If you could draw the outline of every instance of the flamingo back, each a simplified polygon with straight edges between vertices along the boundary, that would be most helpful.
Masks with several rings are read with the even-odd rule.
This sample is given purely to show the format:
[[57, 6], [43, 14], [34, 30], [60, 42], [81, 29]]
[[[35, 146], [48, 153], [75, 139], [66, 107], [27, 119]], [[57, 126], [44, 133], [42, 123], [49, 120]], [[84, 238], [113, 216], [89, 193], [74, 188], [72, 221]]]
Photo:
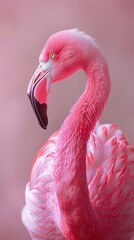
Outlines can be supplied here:
[[[102, 124], [97, 123], [96, 127], [94, 128], [87, 143], [86, 168], [87, 183], [89, 191], [89, 197], [95, 213], [98, 219], [102, 233], [102, 240], [128, 240], [132, 238], [134, 227], [134, 175], [134, 171], [133, 167], [134, 163], [134, 149], [128, 143], [122, 132], [118, 128], [118, 127], [112, 124]], [[32, 239], [49, 240], [55, 239], [60, 240], [65, 239], [60, 232], [58, 227], [60, 216], [60, 212], [57, 201], [54, 186], [54, 159], [56, 148], [56, 143], [59, 132], [58, 131], [52, 135], [36, 155], [31, 173], [31, 177], [29, 182], [26, 187], [26, 204], [22, 212], [22, 219], [30, 234]]]

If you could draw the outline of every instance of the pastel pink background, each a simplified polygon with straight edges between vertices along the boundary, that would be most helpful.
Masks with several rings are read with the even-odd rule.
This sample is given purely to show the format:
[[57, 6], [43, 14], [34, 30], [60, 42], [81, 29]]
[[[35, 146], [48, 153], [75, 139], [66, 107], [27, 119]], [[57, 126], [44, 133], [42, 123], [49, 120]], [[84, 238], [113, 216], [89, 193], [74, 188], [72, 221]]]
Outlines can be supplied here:
[[29, 178], [32, 160], [36, 152], [53, 131], [59, 128], [70, 108], [82, 91], [85, 83], [84, 74], [80, 71], [75, 74], [67, 81], [53, 85], [49, 101], [49, 125], [47, 131], [43, 131], [38, 125], [26, 94], [27, 85], [38, 64], [38, 57], [43, 46], [48, 37], [55, 32], [67, 28], [78, 28], [85, 31], [96, 39], [98, 43], [101, 47], [108, 62], [112, 84], [112, 90], [109, 100], [102, 117], [102, 121], [116, 123], [121, 127], [130, 143], [134, 145], [134, 0], [69, 0], [65, 1], [61, 0], [54, 1], [54, 0], [37, 1], [31, 0], [27, 1], [7, 0], [0, 0], [0, 112], [0, 167], [0, 240], [26, 240], [30, 239], [26, 231], [21, 222], [21, 210], [24, 203], [24, 192], [25, 186]]

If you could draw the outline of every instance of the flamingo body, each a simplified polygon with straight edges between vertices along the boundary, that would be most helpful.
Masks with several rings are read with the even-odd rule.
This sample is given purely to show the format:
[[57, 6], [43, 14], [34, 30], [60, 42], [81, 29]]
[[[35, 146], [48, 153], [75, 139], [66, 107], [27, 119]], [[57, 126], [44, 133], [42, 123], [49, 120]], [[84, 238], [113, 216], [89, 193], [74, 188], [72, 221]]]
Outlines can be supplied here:
[[[119, 128], [112, 124], [99, 124], [97, 121], [102, 111], [108, 96], [110, 87], [109, 77], [105, 61], [102, 56], [102, 63], [98, 65], [101, 55], [97, 47], [97, 54], [93, 54], [94, 43], [91, 40], [90, 49], [91, 53], [90, 58], [96, 58], [98, 62], [94, 64], [91, 60], [90, 68], [86, 63], [88, 54], [84, 52], [82, 56], [82, 64], [80, 60], [81, 56], [78, 51], [77, 60], [68, 61], [74, 57], [69, 51], [65, 44], [69, 43], [69, 47], [74, 44], [77, 37], [76, 45], [79, 51], [77, 43], [85, 41], [85, 52], [89, 38], [82, 33], [71, 30], [72, 37], [70, 42], [70, 32], [66, 31], [61, 32], [61, 38], [59, 33], [50, 39], [45, 46], [41, 55], [41, 61], [46, 61], [50, 52], [58, 54], [55, 50], [60, 47], [64, 49], [62, 57], [66, 59], [66, 64], [61, 63], [61, 56], [55, 60], [55, 54], [51, 55], [52, 66], [51, 64], [53, 82], [72, 73], [76, 70], [80, 68], [84, 69], [89, 80], [83, 94], [73, 107], [69, 115], [65, 120], [60, 130], [52, 135], [37, 154], [32, 168], [30, 180], [26, 187], [26, 204], [23, 209], [22, 214], [22, 219], [24, 224], [27, 228], [33, 240], [61, 240], [65, 239], [72, 240], [131, 240], [134, 235], [134, 149], [130, 146], [125, 137]], [[44, 75], [41, 75], [40, 81], [32, 79], [28, 91], [30, 92], [32, 84], [37, 84], [32, 91], [40, 104], [46, 103], [46, 97], [39, 97], [43, 94], [42, 85], [49, 93], [49, 82], [43, 82]], [[39, 121], [40, 125], [45, 129], [47, 120], [42, 121], [42, 111]], [[30, 94], [30, 100], [37, 107], [35, 102], [33, 102], [31, 92]], [[33, 79], [37, 79], [38, 72]], [[39, 116], [40, 111], [35, 113]], [[75, 66], [72, 70], [71, 66]], [[67, 55], [64, 54], [67, 50]], [[56, 68], [56, 63], [59, 69]]]

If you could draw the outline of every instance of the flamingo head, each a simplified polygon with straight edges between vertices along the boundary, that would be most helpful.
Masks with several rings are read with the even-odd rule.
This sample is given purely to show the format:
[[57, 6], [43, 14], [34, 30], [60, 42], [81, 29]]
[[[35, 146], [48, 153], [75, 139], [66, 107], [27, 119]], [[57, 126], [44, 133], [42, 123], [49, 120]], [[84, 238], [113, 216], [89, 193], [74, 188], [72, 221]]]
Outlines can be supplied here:
[[58, 32], [54, 34], [49, 38], [44, 47], [39, 58], [39, 65], [34, 74], [29, 84], [27, 92], [31, 102], [33, 108], [38, 119], [39, 123], [42, 128], [46, 129], [48, 123], [47, 112], [47, 97], [50, 91], [50, 87], [52, 83], [62, 80], [66, 78], [74, 72], [81, 68], [85, 67], [87, 62], [87, 58], [90, 58], [92, 51], [92, 45], [95, 45], [93, 39], [88, 36], [84, 33], [79, 31], [76, 29], [72, 29], [70, 30], [66, 30]]

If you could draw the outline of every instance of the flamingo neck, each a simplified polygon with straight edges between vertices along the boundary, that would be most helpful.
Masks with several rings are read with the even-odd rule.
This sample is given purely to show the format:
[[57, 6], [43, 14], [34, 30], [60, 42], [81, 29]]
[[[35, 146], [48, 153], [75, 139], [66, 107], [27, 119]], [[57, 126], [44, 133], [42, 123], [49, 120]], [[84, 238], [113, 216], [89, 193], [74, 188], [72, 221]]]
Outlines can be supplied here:
[[59, 227], [62, 233], [67, 239], [73, 240], [80, 239], [78, 240], [89, 239], [100, 239], [102, 238], [97, 238], [99, 234], [98, 235], [99, 228], [95, 214], [93, 210], [90, 202], [88, 188], [86, 178], [86, 153], [87, 141], [94, 126], [100, 115], [107, 100], [109, 94], [110, 86], [109, 76], [107, 66], [105, 62], [99, 59], [99, 60], [89, 65], [84, 69], [86, 73], [87, 79], [85, 90], [76, 103], [73, 107], [70, 113], [63, 123], [57, 142], [57, 148], [55, 158], [55, 167], [54, 172], [56, 193], [61, 219], [59, 223]]

